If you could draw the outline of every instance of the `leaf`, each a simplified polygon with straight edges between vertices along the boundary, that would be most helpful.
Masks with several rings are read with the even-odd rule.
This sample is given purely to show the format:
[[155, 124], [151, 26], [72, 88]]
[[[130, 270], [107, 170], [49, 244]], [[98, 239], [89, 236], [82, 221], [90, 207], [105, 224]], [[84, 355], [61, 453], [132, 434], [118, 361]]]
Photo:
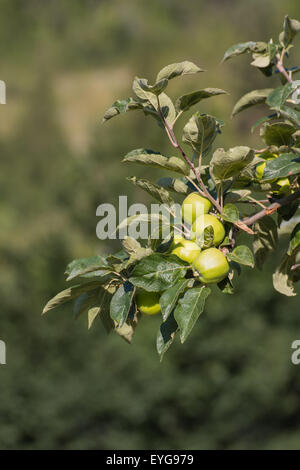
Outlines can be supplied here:
[[94, 271], [98, 271], [97, 274], [99, 276], [101, 275], [101, 271], [103, 271], [103, 275], [107, 273], [111, 269], [106, 260], [102, 256], [96, 255], [98, 256], [94, 256], [87, 258], [83, 258], [74, 260], [70, 263], [68, 265], [65, 272], [68, 276], [66, 280], [69, 281], [77, 277], [83, 276], [83, 275]]
[[277, 227], [275, 222], [270, 216], [266, 216], [255, 223], [254, 228], [255, 233], [253, 243], [253, 248], [255, 260], [255, 263], [260, 270], [264, 263], [269, 252], [275, 249], [278, 239], [278, 234]]
[[172, 286], [166, 290], [164, 292], [160, 298], [160, 302], [161, 310], [164, 321], [166, 320], [171, 313], [175, 307], [179, 297], [184, 292], [187, 287], [191, 287], [190, 283], [193, 284], [193, 280], [189, 279], [182, 279]]
[[269, 180], [275, 178], [281, 178], [298, 174], [300, 173], [300, 156], [297, 156], [297, 154], [289, 153], [284, 153], [279, 156], [273, 160], [267, 160], [265, 168], [263, 174], [263, 180]]
[[263, 117], [257, 120], [251, 127], [251, 133], [253, 133], [257, 126], [272, 119], [277, 116], [277, 113], [273, 113], [273, 114], [266, 116]]
[[202, 100], [208, 98], [218, 95], [223, 94], [227, 94], [227, 92], [221, 89], [215, 88], [205, 88], [205, 89], [197, 91], [187, 94], [181, 96], [176, 100], [175, 104], [175, 108], [177, 112], [183, 111], [187, 111], [192, 106], [196, 104]]
[[153, 183], [146, 179], [140, 179], [134, 176], [132, 177], [128, 177], [127, 180], [131, 182], [148, 193], [157, 200], [163, 204], [165, 204], [169, 206], [173, 206], [175, 203], [173, 199], [170, 195], [168, 191], [161, 187]]
[[152, 93], [156, 95], [157, 96], [161, 94], [163, 90], [167, 87], [168, 83], [168, 79], [162, 79], [158, 81], [153, 85], [149, 84], [147, 79], [143, 79], [137, 78], [136, 79], [139, 85], [144, 91]]
[[85, 292], [75, 299], [74, 306], [73, 310], [75, 318], [77, 318], [83, 313], [92, 305], [94, 305], [98, 298], [99, 292], [99, 288], [88, 292]]
[[253, 53], [252, 58], [253, 56], [253, 60], [251, 63], [251, 65], [256, 67], [265, 69], [266, 68], [270, 65], [270, 55], [268, 51], [266, 52]]
[[[140, 79], [136, 76], [133, 82], [133, 90], [138, 99], [142, 102], [145, 110], [151, 111], [151, 106], [158, 114], [158, 101], [157, 96], [152, 93], [153, 92], [146, 91], [142, 88], [139, 82]], [[165, 93], [161, 93], [159, 97], [159, 101], [162, 112], [166, 120], [170, 124], [172, 124], [176, 116], [175, 108], [172, 101]], [[148, 108], [145, 109], [146, 104]]]
[[249, 53], [255, 46], [257, 42], [249, 41], [248, 42], [240, 43], [234, 45], [227, 49], [222, 60], [222, 62], [224, 62], [230, 58], [234, 56], [240, 55], [245, 53]]
[[232, 203], [240, 201], [247, 199], [247, 196], [251, 195], [251, 191], [246, 189], [244, 189], [239, 190], [234, 190], [227, 193], [226, 194], [225, 196], [226, 204], [228, 203]]
[[283, 28], [283, 32], [280, 34], [279, 39], [282, 44], [286, 47], [292, 42], [296, 34], [296, 33], [300, 31], [300, 22], [294, 19], [290, 19], [288, 15], [286, 15], [284, 19]]
[[280, 115], [281, 116], [291, 121], [297, 128], [298, 129], [300, 129], [300, 112], [288, 106], [283, 105], [279, 108], [274, 108]]
[[266, 102], [270, 107], [275, 108], [279, 107], [284, 104], [287, 99], [290, 95], [297, 87], [294, 83], [287, 83], [286, 85], [278, 87], [272, 91], [271, 92], [267, 98]]
[[208, 287], [202, 287], [189, 289], [185, 294], [179, 301], [177, 306], [174, 312], [174, 317], [177, 323], [180, 330], [180, 335], [181, 343], [184, 343], [202, 312], [203, 312], [205, 304], [206, 299], [211, 291]]
[[118, 226], [115, 232], [116, 232], [128, 226], [128, 227], [134, 224], [149, 223], [156, 222], [160, 222], [169, 227], [170, 223], [169, 219], [158, 213], [149, 213], [151, 214], [145, 213], [147, 214], [138, 214], [130, 216], [124, 219]]
[[158, 185], [169, 191], [172, 191], [181, 194], [187, 194], [187, 193], [189, 189], [187, 185], [181, 180], [177, 178], [163, 177], [164, 178], [160, 178], [157, 182]]
[[142, 259], [134, 268], [129, 279], [130, 282], [137, 287], [140, 287], [148, 291], [160, 292], [170, 287], [184, 277], [188, 268], [184, 263], [180, 261], [178, 257], [172, 255], [167, 257], [157, 254], [153, 254]]
[[133, 318], [128, 318], [126, 323], [124, 323], [121, 327], [117, 327], [115, 328], [115, 332], [119, 335], [127, 342], [130, 344], [132, 341], [133, 336], [139, 320], [140, 318], [140, 314], [136, 313]]
[[227, 254], [227, 258], [231, 261], [233, 261], [239, 264], [247, 266], [254, 268], [254, 259], [252, 251], [247, 246], [243, 245], [239, 245], [230, 253]]
[[156, 347], [157, 347], [157, 351], [160, 357], [160, 361], [162, 361], [164, 355], [171, 345], [173, 343], [175, 335], [178, 329], [178, 326], [172, 313], [160, 326], [157, 336]]
[[222, 281], [217, 284], [219, 289], [223, 292], [222, 293], [230, 295], [234, 294], [234, 288], [230, 279], [228, 278], [230, 277], [226, 277], [226, 278], [222, 280]]
[[126, 236], [122, 242], [122, 245], [127, 253], [130, 255], [136, 254], [139, 249], [141, 248], [141, 244], [138, 241], [131, 237], [127, 236]]
[[274, 145], [279, 146], [286, 145], [290, 145], [293, 141], [292, 134], [296, 131], [295, 127], [287, 123], [281, 122], [277, 122], [275, 123], [266, 123], [261, 127], [260, 131], [260, 135], [264, 142], [268, 145]]
[[188, 175], [190, 171], [188, 164], [182, 159], [177, 157], [173, 157], [169, 158], [162, 156], [159, 152], [155, 152], [151, 150], [140, 148], [142, 149], [137, 149], [130, 152], [125, 156], [122, 162], [127, 163], [136, 163], [164, 169], [173, 171], [184, 175]]
[[207, 151], [209, 149], [216, 137], [219, 129], [218, 124], [215, 118], [209, 115], [197, 113], [192, 116], [184, 127], [182, 141], [190, 145], [198, 153]]
[[184, 62], [170, 64], [161, 69], [156, 78], [156, 82], [162, 80], [162, 79], [166, 79], [170, 80], [171, 79], [182, 75], [191, 74], [202, 72], [204, 72], [205, 71], [192, 62], [188, 61], [182, 61]]
[[122, 327], [125, 322], [126, 322], [130, 309], [135, 290], [133, 285], [130, 282], [126, 281], [119, 287], [113, 296], [111, 300], [110, 307], [110, 314], [111, 318], [115, 321], [118, 327]]
[[115, 101], [112, 105], [105, 113], [103, 119], [103, 123], [116, 116], [120, 114], [124, 114], [127, 112], [132, 110], [143, 109], [143, 107], [141, 103], [137, 101], [130, 97], [128, 98], [123, 100], [119, 100]]
[[89, 283], [76, 285], [64, 290], [59, 293], [54, 297], [48, 301], [43, 310], [42, 315], [53, 309], [77, 297], [81, 294], [90, 290], [92, 290], [99, 286], [99, 282], [95, 281]]
[[291, 272], [291, 267], [293, 263], [293, 258], [287, 255], [284, 255], [283, 259], [273, 275], [273, 285], [276, 290], [282, 294], [289, 296], [295, 296], [294, 287]]
[[293, 230], [291, 234], [290, 241], [287, 253], [290, 257], [291, 256], [299, 249], [300, 245], [300, 223], [298, 223]]
[[106, 330], [106, 331], [110, 331], [112, 329], [113, 325], [112, 321], [109, 315], [110, 303], [112, 296], [106, 289], [101, 288], [98, 297], [97, 301], [88, 311], [88, 329], [91, 328], [96, 318], [101, 314], [101, 319], [102, 323]]
[[232, 112], [232, 117], [233, 117], [242, 111], [248, 108], [258, 104], [265, 103], [266, 99], [270, 93], [273, 89], [271, 88], [267, 88], [269, 89], [254, 90], [246, 94], [239, 99], [235, 105]]
[[224, 207], [222, 212], [221, 217], [225, 220], [232, 223], [235, 223], [239, 221], [239, 212], [238, 208], [234, 205], [230, 203], [227, 203]]
[[244, 146], [239, 146], [230, 149], [226, 152], [221, 148], [216, 150], [214, 153], [210, 163], [210, 170], [213, 177], [216, 181], [220, 181], [228, 179], [238, 174], [253, 160], [254, 156], [254, 151], [248, 147]]

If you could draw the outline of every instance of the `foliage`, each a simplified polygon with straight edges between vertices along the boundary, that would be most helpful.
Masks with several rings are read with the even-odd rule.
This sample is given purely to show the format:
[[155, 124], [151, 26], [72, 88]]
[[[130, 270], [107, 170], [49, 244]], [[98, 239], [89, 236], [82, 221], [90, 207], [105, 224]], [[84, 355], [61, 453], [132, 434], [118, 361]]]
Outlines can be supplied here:
[[[69, 300], [75, 300], [75, 316], [87, 311], [90, 326], [97, 315], [110, 315], [111, 327], [120, 335], [130, 342], [140, 317], [135, 300], [137, 289], [161, 293], [162, 322], [157, 335], [157, 350], [161, 359], [178, 333], [183, 344], [205, 307], [205, 302], [211, 291], [200, 279], [196, 266], [186, 262], [171, 254], [172, 242], [175, 227], [174, 198], [169, 191], [171, 187], [175, 194], [182, 193], [182, 185], [187, 185], [187, 192], [196, 191], [213, 203], [212, 215], [226, 224], [226, 236], [217, 241], [214, 225], [205, 226], [201, 242], [197, 235], [197, 241], [203, 250], [222, 242], [219, 248], [230, 262], [231, 268], [227, 278], [217, 283], [223, 294], [233, 294], [233, 281], [243, 265], [254, 268], [256, 259], [257, 268], [261, 268], [268, 252], [275, 248], [282, 219], [279, 210], [285, 210], [285, 220], [291, 220], [297, 209], [300, 196], [299, 182], [300, 166], [300, 142], [298, 137], [300, 126], [300, 113], [298, 109], [298, 92], [300, 83], [294, 80], [283, 64], [284, 59], [289, 53], [294, 37], [300, 29], [300, 23], [286, 16], [278, 41], [260, 42], [251, 41], [234, 45], [225, 52], [223, 62], [237, 55], [248, 53], [252, 55], [252, 65], [269, 77], [277, 72], [281, 80], [281, 86], [250, 91], [240, 99], [233, 109], [233, 116], [257, 104], [265, 103], [270, 109], [269, 114], [259, 120], [261, 138], [266, 146], [259, 150], [244, 146], [236, 146], [227, 150], [220, 148], [213, 150], [213, 145], [224, 123], [215, 117], [200, 111], [203, 99], [226, 94], [223, 89], [207, 88], [182, 95], [174, 102], [166, 93], [170, 80], [190, 74], [194, 75], [205, 70], [190, 61], [169, 64], [159, 71], [153, 84], [145, 78], [135, 77], [132, 88], [134, 96], [114, 102], [104, 115], [104, 122], [132, 110], [141, 111], [155, 120], [166, 133], [173, 147], [179, 152], [179, 156], [171, 158], [156, 151], [142, 148], [131, 151], [122, 160], [126, 163], [136, 163], [179, 173], [177, 177], [180, 189], [172, 182], [170, 186], [131, 176], [130, 181], [166, 206], [171, 215], [171, 239], [160, 238], [159, 244], [149, 239], [146, 246], [130, 238], [124, 239], [122, 256], [112, 255], [102, 258], [89, 258], [73, 261], [67, 268], [68, 280], [76, 278], [77, 284], [59, 293], [45, 305], [43, 314]], [[294, 295], [294, 283], [300, 279], [297, 257], [300, 249], [300, 241], [297, 228], [290, 234], [290, 244], [273, 276], [275, 290], [290, 296]], [[200, 107], [186, 122], [183, 128], [182, 142], [189, 148], [187, 152], [179, 142], [174, 129], [177, 122], [195, 104]], [[281, 178], [287, 178], [288, 194], [279, 194], [274, 188]], [[240, 191], [246, 187], [248, 192], [235, 200], [227, 199], [232, 189]], [[248, 235], [248, 244], [253, 244], [254, 256], [248, 245], [237, 244], [242, 232]], [[253, 205], [260, 210], [246, 217], [244, 210]], [[264, 162], [262, 177], [258, 174], [256, 167]], [[264, 195], [266, 201], [257, 200], [257, 192]], [[136, 222], [136, 218], [129, 218], [122, 224]], [[277, 211], [278, 215], [276, 222], [271, 215]], [[184, 221], [180, 230], [183, 235]], [[218, 274], [211, 277], [218, 280]]]

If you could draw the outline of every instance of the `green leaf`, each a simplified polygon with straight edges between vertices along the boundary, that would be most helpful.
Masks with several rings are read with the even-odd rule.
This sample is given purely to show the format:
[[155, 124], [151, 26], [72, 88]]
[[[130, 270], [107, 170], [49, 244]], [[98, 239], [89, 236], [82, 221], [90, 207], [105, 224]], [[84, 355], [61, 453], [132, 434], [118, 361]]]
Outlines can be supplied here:
[[247, 246], [243, 245], [239, 245], [230, 253], [227, 254], [227, 258], [231, 261], [233, 261], [239, 264], [247, 266], [254, 268], [254, 259], [252, 251]]
[[287, 83], [286, 85], [278, 87], [272, 91], [269, 95], [266, 100], [266, 105], [267, 103], [270, 107], [275, 108], [282, 106], [291, 94], [297, 87], [295, 84], [291, 83]]
[[73, 279], [94, 271], [98, 271], [97, 274], [98, 276], [102, 275], [107, 274], [107, 271], [111, 270], [111, 269], [106, 260], [102, 256], [96, 255], [98, 256], [94, 256], [87, 258], [83, 258], [74, 260], [70, 263], [68, 265], [65, 272], [68, 276], [66, 280], [69, 281]]
[[168, 218], [163, 216], [162, 214], [156, 213], [149, 213], [144, 214], [138, 214], [130, 216], [124, 219], [118, 226], [115, 232], [116, 232], [128, 226], [128, 227], [133, 224], [149, 223], [154, 222], [160, 222], [169, 227], [170, 223], [170, 222]]
[[136, 312], [133, 318], [128, 318], [126, 322], [121, 326], [115, 328], [115, 332], [119, 335], [127, 342], [130, 344], [132, 341], [133, 336], [139, 320], [140, 318], [140, 314]]
[[140, 148], [142, 149], [137, 149], [130, 152], [125, 156], [122, 162], [127, 163], [136, 163], [155, 167], [173, 171], [184, 175], [188, 175], [190, 171], [188, 164], [182, 159], [177, 157], [173, 157], [169, 158], [162, 156], [159, 152], [155, 152], [151, 150]]
[[261, 127], [260, 131], [260, 135], [263, 140], [267, 145], [286, 146], [290, 145], [293, 141], [292, 134], [296, 131], [295, 127], [287, 123], [283, 122], [277, 122], [275, 123], [266, 123]]
[[184, 127], [182, 141], [190, 145], [197, 153], [205, 152], [209, 149], [216, 137], [218, 132], [218, 124], [215, 118], [209, 115], [196, 113], [192, 116]]
[[111, 300], [110, 307], [110, 315], [113, 320], [117, 323], [118, 327], [122, 327], [126, 321], [129, 313], [135, 291], [134, 287], [130, 282], [126, 281], [119, 287], [113, 296]]
[[140, 179], [134, 176], [132, 177], [128, 177], [127, 180], [131, 182], [135, 185], [137, 186], [148, 193], [157, 200], [163, 204], [165, 204], [169, 206], [173, 206], [175, 203], [173, 199], [170, 195], [168, 191], [161, 187], [153, 183], [146, 179]]
[[275, 113], [272, 114], [267, 116], [265, 116], [257, 120], [251, 127], [251, 133], [253, 133], [256, 128], [257, 127], [261, 124], [265, 122], [269, 121], [278, 115]]
[[288, 106], [283, 105], [279, 108], [274, 108], [280, 115], [281, 116], [287, 119], [293, 123], [297, 128], [298, 129], [300, 129], [300, 112]]
[[74, 306], [73, 310], [75, 318], [77, 318], [96, 302], [98, 298], [99, 294], [99, 288], [88, 292], [85, 292], [75, 299]]
[[124, 114], [129, 111], [134, 110], [143, 109], [143, 107], [141, 103], [137, 101], [130, 97], [128, 98], [123, 100], [119, 100], [115, 101], [112, 105], [105, 113], [103, 119], [103, 123], [116, 116], [120, 114]]
[[137, 287], [140, 287], [148, 291], [152, 291], [159, 292], [167, 289], [184, 277], [188, 268], [184, 263], [180, 261], [178, 257], [172, 255], [167, 257], [157, 254], [153, 254], [144, 258], [134, 267], [129, 281]]
[[247, 196], [251, 195], [251, 191], [246, 189], [244, 189], [239, 190], [234, 190], [227, 193], [226, 194], [225, 196], [226, 204], [228, 203], [232, 203], [245, 200], [247, 199]]
[[278, 235], [277, 226], [274, 220], [270, 216], [266, 216], [255, 223], [254, 228], [255, 233], [253, 243], [253, 248], [256, 266], [261, 269], [270, 251], [274, 250], [277, 244], [278, 239]]
[[253, 160], [254, 156], [254, 151], [248, 147], [244, 146], [239, 146], [230, 149], [226, 152], [225, 150], [221, 148], [216, 150], [214, 153], [210, 163], [210, 170], [213, 177], [217, 182], [228, 179], [238, 174]]
[[224, 62], [230, 58], [234, 56], [240, 55], [245, 53], [249, 53], [255, 47], [256, 43], [257, 42], [249, 41], [248, 42], [240, 43], [234, 45], [227, 49], [222, 60], [222, 62]]
[[[140, 100], [143, 105], [145, 111], [151, 113], [151, 109], [152, 107], [152, 112], [155, 111], [160, 120], [160, 118], [157, 113], [158, 113], [158, 101], [157, 96], [152, 93], [153, 92], [146, 91], [142, 88], [139, 82], [140, 78], [136, 77], [133, 83], [133, 90], [138, 99]], [[165, 93], [161, 93], [159, 97], [159, 101], [162, 113], [167, 121], [171, 126], [176, 116], [176, 112], [172, 101]]]
[[227, 277], [217, 284], [219, 289], [223, 292], [222, 293], [229, 295], [233, 295], [234, 293], [234, 288], [230, 279]]
[[239, 218], [239, 212], [238, 208], [234, 205], [230, 203], [227, 203], [224, 207], [222, 212], [221, 217], [225, 220], [229, 222], [234, 223], [238, 222]]
[[198, 72], [203, 72], [205, 71], [192, 62], [188, 61], [184, 61], [179, 63], [174, 63], [166, 66], [159, 72], [156, 78], [156, 82], [157, 82], [163, 79], [166, 79], [170, 80], [171, 79], [182, 75], [200, 73]]
[[267, 52], [263, 52], [255, 53], [252, 54], [253, 60], [251, 63], [251, 65], [256, 67], [265, 69], [266, 68], [270, 65], [270, 55], [268, 50]]
[[182, 279], [172, 286], [166, 290], [164, 292], [160, 298], [160, 302], [161, 310], [164, 321], [166, 320], [171, 313], [175, 307], [180, 296], [185, 290], [187, 287], [191, 287], [191, 284], [193, 284], [193, 280], [189, 279]]
[[156, 347], [157, 347], [157, 351], [160, 357], [160, 361], [162, 361], [164, 355], [174, 341], [175, 335], [178, 329], [178, 326], [172, 313], [160, 326], [157, 336]]
[[136, 254], [139, 249], [140, 251], [141, 245], [138, 241], [131, 237], [127, 236], [122, 241], [122, 245], [125, 251], [130, 255]]
[[278, 157], [273, 160], [267, 160], [265, 168], [263, 174], [263, 180], [269, 180], [275, 178], [281, 178], [298, 174], [300, 173], [300, 156], [297, 156], [297, 154], [289, 153], [284, 153]]
[[158, 81], [153, 85], [149, 84], [147, 79], [143, 79], [137, 78], [136, 79], [139, 85], [144, 91], [152, 93], [156, 95], [157, 96], [161, 94], [163, 90], [167, 87], [168, 83], [168, 79], [163, 79], [159, 81]]
[[292, 266], [294, 262], [294, 258], [288, 255], [284, 255], [283, 259], [273, 275], [273, 285], [276, 290], [282, 294], [289, 296], [295, 296], [296, 294], [294, 291], [293, 278], [291, 270], [291, 266]]
[[264, 103], [269, 94], [271, 93], [273, 89], [271, 88], [267, 88], [269, 89], [254, 90], [248, 93], [241, 97], [235, 105], [232, 112], [232, 117], [233, 117], [242, 111], [248, 108], [258, 104]]
[[208, 98], [218, 95], [223, 94], [227, 94], [227, 92], [221, 89], [215, 88], [205, 88], [205, 89], [197, 91], [187, 94], [181, 96], [176, 100], [175, 104], [175, 108], [177, 112], [183, 111], [187, 111], [192, 106], [196, 104], [202, 100]]
[[299, 249], [300, 245], [300, 223], [298, 223], [292, 231], [289, 245], [287, 253], [290, 257], [291, 256]]
[[100, 285], [98, 281], [88, 282], [90, 283], [76, 285], [64, 290], [59, 293], [54, 297], [48, 301], [43, 310], [42, 315], [53, 309], [71, 300], [77, 298], [81, 294], [90, 290], [94, 289]]
[[179, 301], [177, 306], [174, 312], [174, 317], [177, 323], [180, 330], [180, 335], [181, 343], [184, 343], [194, 326], [200, 315], [204, 309], [206, 299], [211, 291], [208, 287], [202, 287], [189, 289], [185, 294]]
[[294, 19], [289, 18], [287, 14], [284, 19], [283, 28], [283, 32], [280, 34], [279, 39], [282, 44], [286, 47], [292, 42], [295, 36], [300, 30], [300, 22]]
[[189, 188], [182, 180], [177, 178], [163, 177], [164, 178], [160, 178], [157, 182], [158, 186], [162, 187], [167, 190], [175, 192], [181, 194], [187, 194], [189, 189]]
[[99, 292], [97, 297], [97, 301], [89, 308], [88, 313], [88, 329], [91, 328], [96, 318], [101, 314], [100, 318], [107, 332], [113, 328], [113, 324], [111, 319], [109, 315], [110, 305], [112, 295], [107, 289], [101, 288]]

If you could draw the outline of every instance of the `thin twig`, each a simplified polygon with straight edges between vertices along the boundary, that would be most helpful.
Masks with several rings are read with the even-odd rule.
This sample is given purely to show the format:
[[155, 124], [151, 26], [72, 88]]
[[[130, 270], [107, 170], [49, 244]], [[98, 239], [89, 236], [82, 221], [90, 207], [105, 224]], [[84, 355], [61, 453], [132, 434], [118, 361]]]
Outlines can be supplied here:
[[294, 193], [286, 197], [277, 200], [261, 211], [246, 218], [242, 220], [243, 224], [244, 224], [248, 226], [253, 224], [258, 220], [268, 215], [270, 215], [277, 211], [280, 208], [298, 199], [300, 199], [300, 190], [299, 190]]

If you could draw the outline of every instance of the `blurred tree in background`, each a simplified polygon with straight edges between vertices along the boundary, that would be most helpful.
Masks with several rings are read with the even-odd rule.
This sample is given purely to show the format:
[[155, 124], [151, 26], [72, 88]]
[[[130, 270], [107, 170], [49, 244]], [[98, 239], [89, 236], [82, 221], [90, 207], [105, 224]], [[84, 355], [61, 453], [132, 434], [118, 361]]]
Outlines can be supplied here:
[[[234, 43], [255, 38], [263, 40], [279, 32], [284, 14], [300, 19], [300, 4], [295, 0], [278, 1], [196, 0], [185, 2], [178, 0], [78, 0], [74, 1], [2, 0], [0, 7], [0, 33], [1, 79], [7, 83], [7, 104], [0, 107], [0, 144], [2, 167], [0, 178], [1, 259], [0, 276], [1, 305], [0, 336], [7, 344], [7, 366], [0, 366], [0, 448], [39, 449], [97, 449], [155, 449], [300, 448], [300, 369], [290, 363], [291, 343], [300, 334], [299, 297], [287, 298], [274, 292], [270, 274], [244, 271], [239, 294], [224, 301], [217, 291], [208, 302], [205, 314], [189, 339], [180, 350], [174, 346], [160, 365], [152, 344], [160, 319], [144, 317], [133, 345], [129, 346], [114, 336], [106, 336], [99, 321], [90, 332], [79, 324], [87, 319], [72, 322], [72, 313], [68, 307], [42, 320], [40, 314], [43, 304], [65, 285], [61, 274], [69, 260], [108, 251], [117, 242], [100, 242], [96, 237], [96, 207], [103, 202], [117, 203], [119, 194], [128, 194], [129, 203], [138, 200], [147, 203], [149, 199], [125, 181], [128, 169], [119, 165], [120, 160], [129, 150], [143, 146], [160, 149], [170, 155], [171, 149], [162, 132], [153, 122], [134, 113], [125, 120], [117, 119], [108, 126], [100, 126], [103, 111], [118, 97], [130, 95], [130, 84], [134, 75], [153, 77], [164, 64], [190, 59], [209, 71], [199, 77], [185, 77], [192, 89], [208, 86], [223, 88], [232, 94], [203, 104], [203, 110], [227, 121], [223, 133], [218, 139], [217, 146], [244, 145], [261, 146], [257, 133], [249, 136], [250, 127], [260, 115], [259, 109], [250, 110], [237, 121], [229, 119], [233, 103], [251, 88], [265, 88], [264, 77], [249, 69], [247, 59], [219, 65], [224, 49]], [[174, 95], [181, 94], [181, 82], [172, 84]], [[264, 269], [270, 272], [276, 261], [275, 256]]]

